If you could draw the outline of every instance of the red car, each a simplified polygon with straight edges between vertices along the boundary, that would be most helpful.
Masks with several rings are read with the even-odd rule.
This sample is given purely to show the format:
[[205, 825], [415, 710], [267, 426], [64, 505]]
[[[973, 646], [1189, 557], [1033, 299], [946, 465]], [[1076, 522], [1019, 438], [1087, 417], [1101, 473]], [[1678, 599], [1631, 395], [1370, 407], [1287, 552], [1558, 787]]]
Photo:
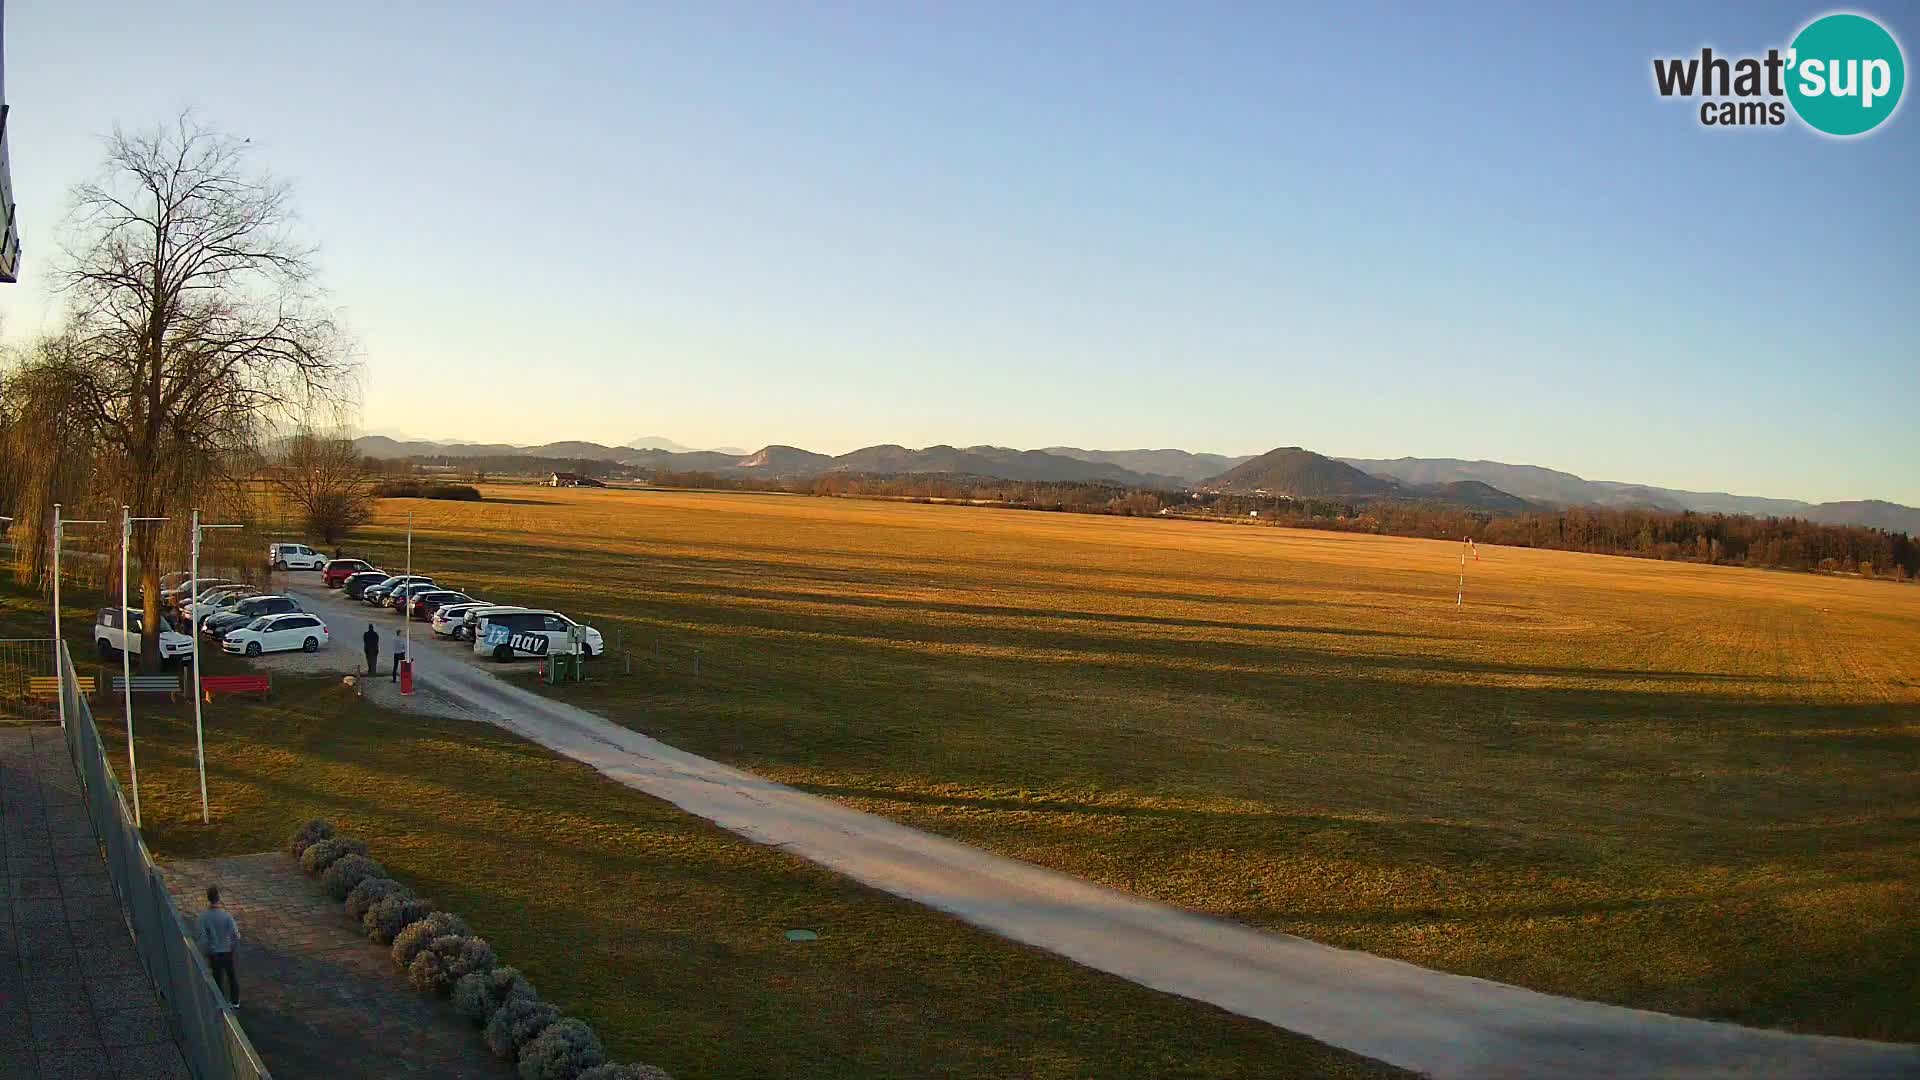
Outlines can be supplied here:
[[378, 570], [364, 560], [343, 558], [328, 561], [323, 568], [323, 583], [328, 588], [339, 588], [343, 586], [347, 578], [355, 573]]

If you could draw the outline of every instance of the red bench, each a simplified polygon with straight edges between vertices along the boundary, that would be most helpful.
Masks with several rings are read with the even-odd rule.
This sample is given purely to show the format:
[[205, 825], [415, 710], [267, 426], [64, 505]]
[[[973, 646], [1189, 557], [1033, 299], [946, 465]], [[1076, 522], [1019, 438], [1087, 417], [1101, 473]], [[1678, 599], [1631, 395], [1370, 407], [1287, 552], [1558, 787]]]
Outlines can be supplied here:
[[270, 675], [244, 675], [203, 677], [200, 681], [202, 690], [208, 703], [213, 700], [216, 693], [257, 693], [265, 697], [270, 695]]

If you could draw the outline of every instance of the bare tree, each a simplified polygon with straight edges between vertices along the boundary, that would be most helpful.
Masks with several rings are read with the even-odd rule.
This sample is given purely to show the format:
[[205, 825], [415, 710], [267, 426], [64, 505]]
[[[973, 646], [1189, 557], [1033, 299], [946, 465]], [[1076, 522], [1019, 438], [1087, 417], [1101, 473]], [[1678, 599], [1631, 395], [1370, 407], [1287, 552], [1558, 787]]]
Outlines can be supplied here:
[[[58, 361], [70, 416], [82, 427], [95, 471], [92, 483], [103, 502], [125, 502], [138, 515], [183, 517], [193, 502], [232, 480], [265, 431], [291, 428], [290, 418], [342, 407], [353, 373], [333, 323], [314, 292], [312, 249], [294, 240], [288, 188], [248, 164], [246, 142], [205, 129], [189, 114], [155, 130], [111, 135], [102, 176], [73, 190], [72, 238], [56, 281], [71, 303]], [[185, 524], [178, 520], [165, 527], [135, 527], [132, 546], [145, 596], [146, 625], [158, 625], [158, 582], [164, 555], [177, 554]], [[158, 635], [143, 636], [143, 664], [157, 657]], [[56, 458], [76, 446], [42, 448], [42, 456]]]
[[319, 534], [326, 544], [336, 543], [350, 528], [367, 520], [373, 504], [373, 483], [351, 439], [300, 432], [289, 438], [276, 463], [266, 472], [272, 486], [301, 514], [308, 532]]

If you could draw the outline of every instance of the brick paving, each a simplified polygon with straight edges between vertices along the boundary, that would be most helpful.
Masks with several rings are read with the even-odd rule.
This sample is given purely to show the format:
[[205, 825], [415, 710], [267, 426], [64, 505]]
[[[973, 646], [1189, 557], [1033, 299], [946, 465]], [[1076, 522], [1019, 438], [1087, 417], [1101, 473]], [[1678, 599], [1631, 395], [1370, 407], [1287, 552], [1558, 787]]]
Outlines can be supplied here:
[[236, 961], [245, 1030], [277, 1080], [338, 1080], [342, 1077], [419, 1077], [441, 1080], [512, 1080], [514, 1069], [490, 1055], [478, 1033], [442, 999], [412, 990], [385, 948], [370, 943], [345, 910], [281, 852], [205, 860], [181, 860], [161, 867], [176, 904], [192, 917], [205, 908], [205, 888], [216, 883], [243, 936]]
[[185, 1080], [189, 1074], [171, 1032], [169, 1016], [140, 965], [80, 795], [80, 786], [58, 726], [0, 728], [0, 890], [0, 1080]]

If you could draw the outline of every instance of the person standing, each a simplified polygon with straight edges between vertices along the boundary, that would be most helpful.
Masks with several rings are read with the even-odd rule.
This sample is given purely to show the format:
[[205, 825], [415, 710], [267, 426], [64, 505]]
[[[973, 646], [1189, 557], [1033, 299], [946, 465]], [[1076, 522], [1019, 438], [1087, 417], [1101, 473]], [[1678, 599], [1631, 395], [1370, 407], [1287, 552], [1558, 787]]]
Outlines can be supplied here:
[[198, 926], [200, 944], [206, 956], [216, 987], [220, 988], [231, 1006], [237, 1009], [240, 1003], [234, 957], [240, 935], [236, 922], [222, 904], [218, 886], [210, 886], [207, 890], [208, 909], [200, 915]]
[[373, 623], [370, 622], [363, 637], [363, 644], [368, 678], [377, 674], [377, 660], [379, 653], [380, 637]]

